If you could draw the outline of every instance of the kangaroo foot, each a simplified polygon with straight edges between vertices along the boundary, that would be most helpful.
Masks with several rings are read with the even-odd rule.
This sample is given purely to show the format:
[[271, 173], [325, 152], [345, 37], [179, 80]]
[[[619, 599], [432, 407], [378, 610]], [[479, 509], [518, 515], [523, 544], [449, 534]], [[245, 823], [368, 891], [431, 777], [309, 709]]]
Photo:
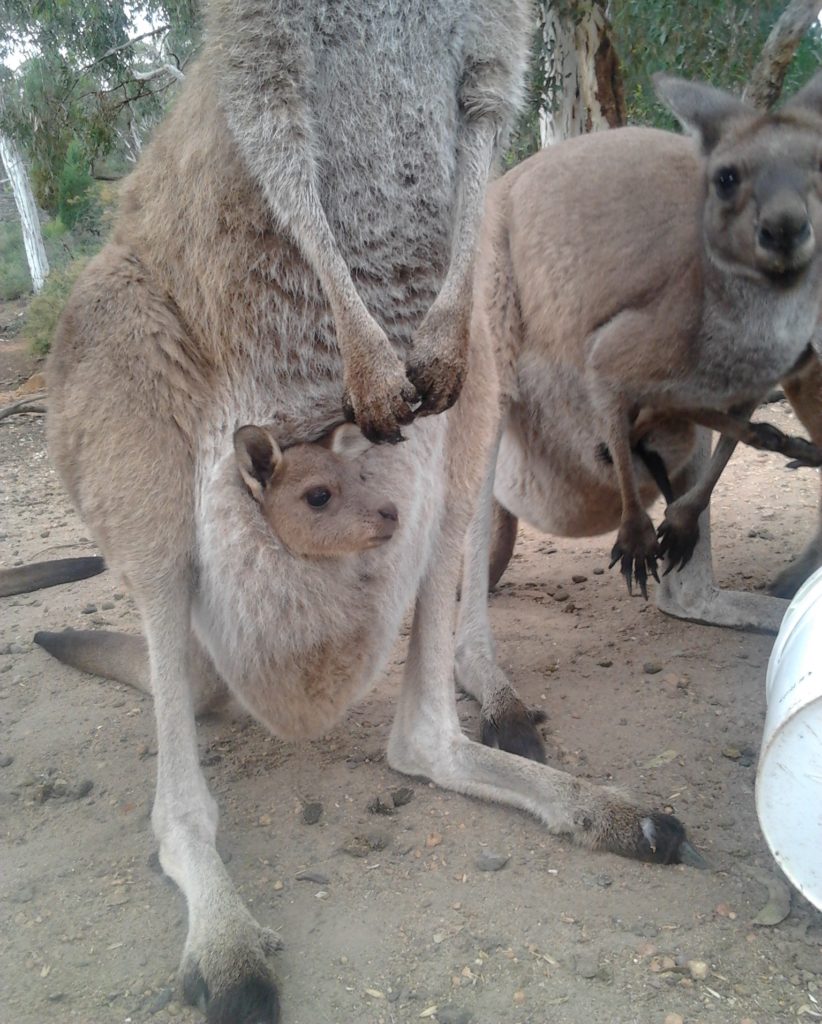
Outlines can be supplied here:
[[206, 944], [198, 949], [188, 948], [184, 956], [180, 971], [180, 980], [184, 998], [205, 1013], [208, 1024], [277, 1024], [280, 1020], [280, 1003], [277, 989], [265, 958], [278, 950], [282, 944], [279, 936], [267, 929], [255, 928], [248, 942], [234, 942], [228, 947]]
[[542, 709], [526, 707], [512, 692], [504, 702], [496, 701], [493, 712], [483, 707], [481, 717], [481, 741], [484, 745], [497, 748], [543, 764], [547, 763], [543, 739], [537, 726], [546, 720], [546, 714]]
[[683, 863], [693, 867], [704, 868], [708, 865], [687, 839], [684, 826], [675, 816], [657, 811], [638, 814], [634, 806], [627, 804], [623, 807], [613, 804], [607, 817], [607, 826], [597, 838], [596, 847], [631, 858], [667, 865]]
[[801, 437], [787, 435], [771, 424], [762, 422], [748, 424], [748, 435], [742, 439], [751, 446], [761, 450], [780, 453], [792, 459], [788, 468], [813, 467], [822, 466], [822, 448]]
[[674, 617], [711, 625], [776, 634], [788, 603], [765, 595], [720, 590], [712, 581], [701, 579], [686, 579], [689, 570], [681, 574], [674, 574], [664, 579], [656, 595], [657, 606], [661, 611]]
[[813, 544], [792, 563], [780, 572], [768, 588], [768, 592], [775, 597], [791, 599], [806, 579], [822, 565], [822, 551], [818, 550], [818, 544]]
[[629, 594], [632, 594], [632, 582], [635, 580], [643, 597], [648, 600], [647, 581], [649, 573], [658, 582], [657, 562], [660, 555], [660, 551], [655, 530], [649, 517], [642, 512], [639, 516], [625, 521], [621, 524], [614, 547], [612, 548], [609, 569], [620, 562], [620, 571], [626, 582]]

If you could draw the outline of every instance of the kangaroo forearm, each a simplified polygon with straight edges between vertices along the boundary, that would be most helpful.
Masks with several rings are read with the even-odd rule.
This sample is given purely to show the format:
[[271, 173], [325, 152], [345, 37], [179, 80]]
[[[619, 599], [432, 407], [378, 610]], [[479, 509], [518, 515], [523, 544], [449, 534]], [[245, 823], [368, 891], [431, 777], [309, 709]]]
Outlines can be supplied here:
[[694, 487], [687, 491], [682, 500], [687, 502], [693, 507], [697, 516], [708, 507], [713, 491], [738, 444], [737, 440], [722, 434], [717, 443], [709, 463], [704, 474], [698, 480]]
[[469, 297], [473, 266], [473, 259], [477, 244], [486, 188], [495, 153], [497, 129], [492, 121], [484, 119], [464, 126], [460, 138], [457, 181], [457, 200], [456, 223], [448, 271], [440, 293], [440, 300], [460, 301]]
[[374, 334], [375, 326], [358, 293], [322, 206], [318, 183], [318, 139], [313, 117], [306, 98], [307, 79], [311, 71], [309, 52], [296, 33], [270, 30], [269, 52], [283, 54], [280, 73], [249, 88], [249, 67], [258, 56], [260, 41], [245, 35], [215, 49], [222, 69], [217, 93], [233, 137], [245, 163], [262, 190], [275, 223], [290, 236], [319, 279], [337, 325], [344, 356], [347, 339], [362, 333]]

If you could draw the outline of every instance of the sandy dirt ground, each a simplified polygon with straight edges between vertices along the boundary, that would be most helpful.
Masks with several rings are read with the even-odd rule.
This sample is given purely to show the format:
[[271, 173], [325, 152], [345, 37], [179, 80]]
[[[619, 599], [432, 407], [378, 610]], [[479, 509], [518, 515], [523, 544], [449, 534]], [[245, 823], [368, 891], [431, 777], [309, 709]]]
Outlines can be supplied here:
[[[551, 763], [594, 782], [616, 782], [679, 814], [713, 870], [653, 867], [573, 848], [523, 813], [448, 793], [390, 771], [383, 754], [404, 657], [404, 637], [382, 685], [321, 742], [292, 747], [276, 740], [245, 718], [227, 712], [200, 722], [202, 765], [221, 810], [220, 851], [256, 919], [281, 931], [287, 945], [276, 961], [286, 1024], [583, 1024], [757, 1024], [822, 1019], [822, 916], [794, 892], [786, 918], [772, 927], [755, 923], [762, 909], [788, 894], [758, 829], [753, 786], [764, 713], [764, 677], [772, 639], [674, 621], [635, 596], [606, 567], [611, 538], [563, 541], [522, 529], [513, 561], [491, 603], [502, 663], [528, 701], [547, 710], [546, 740]], [[0, 1023], [154, 1024], [201, 1021], [200, 1012], [181, 1005], [174, 978], [187, 924], [183, 899], [158, 870], [149, 820], [156, 756], [151, 700], [127, 688], [64, 669], [31, 642], [37, 628], [139, 628], [134, 606], [112, 575], [0, 602]], [[735, 459], [714, 503], [717, 575], [725, 586], [760, 590], [803, 544], [815, 518], [817, 476], [784, 470], [781, 459], [745, 452]], [[42, 417], [23, 415], [0, 421], [0, 565], [94, 551], [48, 462]], [[0, 392], [7, 398], [25, 375], [15, 339], [0, 345]], [[369, 812], [373, 798], [407, 786], [412, 797], [389, 816]], [[477, 707], [463, 699], [458, 706], [467, 732], [477, 734]], [[776, 423], [798, 429], [784, 402], [767, 410]]]

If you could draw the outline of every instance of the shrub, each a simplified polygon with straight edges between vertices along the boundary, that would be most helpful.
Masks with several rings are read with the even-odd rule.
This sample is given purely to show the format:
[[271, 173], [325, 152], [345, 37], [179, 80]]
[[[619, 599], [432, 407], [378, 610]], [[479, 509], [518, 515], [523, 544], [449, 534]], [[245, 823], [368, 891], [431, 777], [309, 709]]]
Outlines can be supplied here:
[[88, 160], [83, 145], [75, 138], [69, 145], [58, 183], [57, 209], [59, 218], [68, 229], [72, 229], [76, 224], [81, 223], [88, 218], [92, 204], [92, 179], [89, 171]]
[[23, 333], [32, 351], [38, 355], [45, 355], [49, 350], [59, 317], [77, 278], [88, 261], [84, 258], [76, 258], [63, 267], [52, 270], [40, 294], [34, 297], [29, 305]]
[[22, 233], [19, 223], [13, 222], [0, 223], [0, 300], [9, 301], [30, 293], [32, 287], [23, 244]]

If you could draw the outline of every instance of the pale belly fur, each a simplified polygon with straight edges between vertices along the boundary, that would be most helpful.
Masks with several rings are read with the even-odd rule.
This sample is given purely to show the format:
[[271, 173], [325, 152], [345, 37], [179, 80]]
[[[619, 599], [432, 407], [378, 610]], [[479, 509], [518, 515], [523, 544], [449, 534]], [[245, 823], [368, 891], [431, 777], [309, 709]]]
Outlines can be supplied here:
[[447, 415], [421, 420], [404, 430], [407, 440], [402, 445], [372, 448], [360, 458], [371, 487], [396, 502], [400, 523], [394, 537], [380, 548], [336, 559], [314, 559], [294, 556], [283, 547], [238, 478], [231, 453], [225, 450], [209, 465], [202, 465], [199, 484], [197, 521], [200, 574], [193, 625], [233, 694], [260, 720], [281, 738], [318, 737], [339, 719], [346, 708], [370, 689], [382, 672], [406, 612], [428, 565], [444, 506], [445, 475], [442, 464]]
[[[615, 469], [602, 455], [603, 430], [598, 429], [596, 415], [581, 380], [572, 371], [541, 365], [538, 353], [521, 356], [519, 372], [519, 396], [509, 412], [497, 462], [494, 492], [496, 499], [510, 512], [543, 532], [564, 536], [593, 536], [614, 530], [620, 525], [621, 501]], [[661, 456], [672, 481], [681, 472], [693, 453], [694, 435], [692, 427], [682, 424], [655, 428], [644, 441]], [[646, 507], [660, 495], [644, 463], [635, 456], [634, 469]]]

